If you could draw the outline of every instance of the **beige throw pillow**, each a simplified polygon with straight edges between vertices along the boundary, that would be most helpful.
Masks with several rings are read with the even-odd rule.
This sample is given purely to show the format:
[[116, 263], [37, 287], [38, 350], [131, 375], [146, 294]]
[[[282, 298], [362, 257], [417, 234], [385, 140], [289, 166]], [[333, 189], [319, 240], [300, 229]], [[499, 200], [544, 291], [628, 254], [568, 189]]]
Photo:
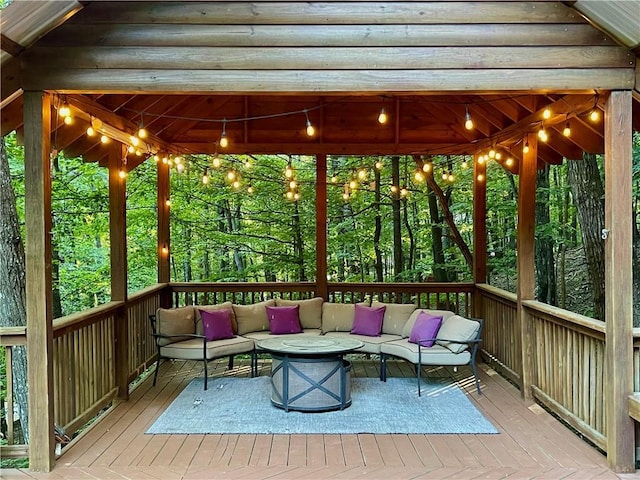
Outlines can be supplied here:
[[[156, 323], [157, 333], [163, 335], [187, 335], [196, 333], [195, 325], [194, 310], [192, 306], [168, 309], [159, 308], [156, 312]], [[179, 337], [170, 339], [160, 338], [158, 341], [160, 346], [188, 339], [190, 337]]]
[[350, 332], [352, 328], [355, 316], [355, 304], [347, 304], [324, 302], [322, 308], [322, 330], [324, 333], [334, 331], [343, 332]]
[[375, 308], [382, 306], [386, 307], [383, 320], [382, 333], [385, 334], [402, 335], [403, 329], [406, 323], [417, 307], [413, 304], [404, 304], [384, 303], [376, 301], [373, 301], [371, 306]]
[[[472, 340], [475, 338], [480, 327], [480, 323], [476, 321], [467, 319], [458, 315], [453, 315], [443, 320], [443, 323], [438, 332], [436, 337], [437, 339], [456, 340], [464, 342]], [[466, 349], [469, 345], [445, 341], [437, 340], [436, 343], [445, 347], [455, 353], [459, 353]]]

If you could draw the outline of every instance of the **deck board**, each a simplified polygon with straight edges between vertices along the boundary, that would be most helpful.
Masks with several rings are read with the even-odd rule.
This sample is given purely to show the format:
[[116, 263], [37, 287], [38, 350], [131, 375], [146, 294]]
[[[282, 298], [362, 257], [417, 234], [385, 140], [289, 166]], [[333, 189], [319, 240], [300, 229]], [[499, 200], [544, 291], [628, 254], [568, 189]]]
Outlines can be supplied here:
[[[461, 369], [457, 372], [442, 368], [424, 369], [428, 376], [452, 376], [474, 404], [500, 430], [498, 435], [375, 435], [371, 434], [315, 435], [146, 435], [145, 431], [195, 375], [202, 375], [201, 362], [163, 362], [157, 386], [153, 387], [151, 375], [132, 391], [129, 401], [115, 405], [89, 430], [66, 447], [51, 474], [39, 474], [26, 470], [8, 469], [2, 472], [3, 478], [14, 479], [106, 478], [151, 480], [156, 479], [313, 479], [317, 478], [338, 479], [464, 479], [502, 478], [517, 479], [624, 479], [633, 477], [613, 474], [607, 467], [605, 455], [585, 442], [536, 404], [523, 401], [517, 388], [482, 363], [479, 369], [483, 395], [477, 395], [470, 371]], [[211, 362], [209, 368], [211, 377], [226, 375], [249, 376], [248, 360], [240, 359], [232, 370], [228, 372], [226, 360]], [[378, 377], [380, 368], [377, 359], [358, 359], [353, 360], [352, 376]], [[388, 376], [415, 377], [414, 368], [405, 362], [389, 360]], [[259, 372], [267, 376], [270, 368], [269, 359], [260, 359]]]

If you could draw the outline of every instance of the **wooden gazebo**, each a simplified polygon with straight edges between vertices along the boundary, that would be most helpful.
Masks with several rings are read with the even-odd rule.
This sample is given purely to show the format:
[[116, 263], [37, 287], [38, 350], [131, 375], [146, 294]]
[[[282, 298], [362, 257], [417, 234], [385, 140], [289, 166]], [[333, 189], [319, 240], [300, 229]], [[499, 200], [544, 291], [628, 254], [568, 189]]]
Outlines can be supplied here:
[[[2, 344], [26, 343], [29, 363], [30, 469], [48, 471], [54, 467], [54, 408], [66, 386], [56, 383], [53, 358], [61, 353], [57, 341], [81, 341], [76, 332], [100, 321], [109, 375], [97, 383], [93, 403], [66, 414], [65, 425], [78, 425], [116, 397], [127, 399], [129, 382], [153, 359], [154, 350], [142, 342], [147, 314], [179, 292], [216, 291], [214, 287], [170, 284], [168, 251], [169, 246], [169, 164], [158, 162], [158, 284], [139, 294], [127, 295], [125, 187], [118, 171], [129, 170], [156, 155], [216, 152], [222, 131], [230, 141], [225, 153], [283, 153], [316, 155], [317, 225], [326, 226], [326, 157], [333, 154], [473, 155], [478, 158], [495, 148], [514, 158], [502, 166], [518, 175], [518, 292], [516, 296], [486, 286], [485, 163], [474, 162], [474, 285], [417, 286], [413, 288], [468, 293], [474, 314], [486, 319], [485, 358], [518, 384], [525, 400], [535, 397], [607, 452], [609, 467], [615, 471], [634, 471], [636, 458], [635, 421], [640, 421], [640, 401], [629, 396], [640, 389], [640, 357], [632, 325], [631, 212], [631, 131], [640, 129], [640, 72], [638, 68], [640, 2], [539, 1], [471, 2], [206, 2], [98, 2], [17, 0], [2, 11], [2, 135], [16, 129], [25, 146], [27, 290], [27, 327]], [[537, 167], [582, 157], [583, 152], [605, 154], [606, 322], [598, 322], [534, 301], [534, 210]], [[53, 321], [51, 306], [51, 247], [50, 154], [54, 135], [56, 148], [109, 168], [112, 302], [96, 309]], [[317, 228], [317, 278], [309, 289], [326, 298], [341, 288], [326, 280], [326, 231]], [[89, 125], [112, 140], [107, 147], [84, 134]], [[142, 124], [150, 134], [129, 152], [130, 139]], [[550, 381], [558, 372], [548, 366], [560, 356], [565, 382]], [[582, 392], [581, 402], [563, 402], [563, 388]], [[68, 105], [76, 123], [66, 126], [60, 109]], [[395, 286], [364, 286], [359, 291], [392, 291]], [[605, 117], [595, 124], [586, 117], [595, 109]], [[390, 117], [385, 125], [375, 121], [383, 107]], [[554, 346], [550, 354], [539, 347], [540, 338]], [[595, 385], [579, 384], [591, 376], [603, 380]], [[544, 127], [549, 141], [540, 141], [537, 132]], [[307, 122], [316, 128], [315, 136], [306, 135]], [[574, 376], [570, 369], [594, 369]], [[252, 285], [259, 292], [276, 286]], [[562, 135], [568, 122], [572, 135]], [[470, 117], [475, 128], [464, 128]]]

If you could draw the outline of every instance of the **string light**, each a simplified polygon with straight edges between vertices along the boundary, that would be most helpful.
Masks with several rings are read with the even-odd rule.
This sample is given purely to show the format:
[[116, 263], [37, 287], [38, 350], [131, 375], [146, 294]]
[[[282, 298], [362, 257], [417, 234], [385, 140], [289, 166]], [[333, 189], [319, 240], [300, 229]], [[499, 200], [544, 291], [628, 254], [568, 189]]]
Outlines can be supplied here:
[[502, 153], [498, 151], [495, 154], [495, 159], [499, 161], [502, 157]]
[[489, 158], [495, 158], [496, 154], [495, 149], [493, 147], [488, 151]]
[[467, 130], [471, 130], [474, 128], [474, 124], [470, 116], [467, 103], [466, 105], [465, 103], [465, 123], [464, 125]]
[[71, 111], [69, 106], [67, 102], [65, 101], [61, 107], [60, 107], [58, 112], [60, 117], [67, 117], [71, 115]]
[[423, 165], [422, 170], [426, 173], [428, 173], [432, 171], [432, 168], [433, 166], [431, 161], [428, 161]]
[[355, 179], [352, 179], [349, 183], [348, 185], [351, 190], [356, 190], [358, 186], [358, 184]]
[[394, 192], [394, 194], [398, 192], [398, 187], [395, 185], [391, 185], [390, 189], [393, 194]]
[[551, 110], [547, 107], [546, 107], [543, 112], [543, 115], [542, 115], [544, 119], [549, 119], [551, 116]]
[[448, 173], [445, 171], [443, 171], [442, 175], [442, 179], [446, 181], [448, 178]]
[[93, 128], [90, 124], [86, 131], [86, 134], [90, 137], [92, 137], [96, 135], [96, 132], [94, 128]]
[[508, 157], [505, 162], [506, 166], [511, 167], [512, 167], [514, 163], [514, 159], [512, 157]]
[[525, 143], [525, 145], [523, 147], [523, 154], [528, 154], [530, 149], [528, 139]]
[[73, 123], [73, 117], [69, 115], [67, 116], [65, 116], [63, 122], [64, 120], [65, 125], [72, 125]]
[[293, 196], [294, 201], [298, 201], [301, 197], [300, 193], [296, 191]]
[[236, 178], [236, 172], [233, 170], [229, 170], [226, 175], [228, 180], [230, 181], [234, 181]]
[[594, 123], [598, 122], [600, 118], [600, 114], [598, 108], [596, 107], [594, 107], [590, 113], [589, 116], [590, 121]]
[[461, 166], [463, 169], [467, 169], [468, 168], [468, 164], [466, 160], [467, 159], [464, 159], [461, 164]]
[[185, 168], [184, 164], [179, 164], [175, 166], [178, 173], [184, 173], [182, 172], [186, 169]]
[[421, 183], [425, 181], [425, 177], [422, 171], [421, 170], [417, 170], [414, 174], [414, 178], [416, 182]]
[[212, 167], [217, 169], [220, 168], [222, 161], [220, 157], [216, 155], [215, 155], [212, 160]]
[[375, 166], [376, 170], [381, 171], [384, 166], [383, 162], [379, 160], [377, 162], [376, 160]]
[[541, 124], [537, 134], [539, 139], [544, 142], [546, 142], [548, 139], [548, 135], [545, 129], [543, 124]]
[[403, 198], [407, 197], [409, 193], [408, 189], [403, 185], [401, 189], [400, 190], [400, 196]]
[[118, 173], [120, 179], [125, 179], [127, 175], [126, 171], [122, 168], [121, 168]]
[[330, 181], [332, 184], [336, 184], [338, 180], [338, 177], [334, 174], [333, 174], [330, 179]]
[[292, 191], [293, 190], [297, 187], [297, 182], [295, 180], [291, 180], [289, 183], [289, 187]]
[[293, 176], [293, 170], [291, 162], [289, 162], [286, 167], [285, 172], [285, 177], [289, 179], [290, 178]]
[[225, 148], [228, 146], [228, 140], [226, 134], [226, 119], [224, 119], [223, 122], [223, 127], [220, 138], [219, 143], [220, 147]]
[[237, 179], [233, 181], [232, 186], [235, 190], [239, 189], [241, 185], [241, 182]]
[[203, 172], [202, 181], [203, 184], [205, 185], [209, 184], [210, 178], [208, 174], [208, 170], [206, 167]]
[[304, 109], [304, 113], [306, 118], [306, 132], [307, 136], [312, 137], [315, 135], [315, 129], [311, 123], [310, 119], [309, 118], [308, 113], [306, 109]]
[[146, 138], [147, 136], [147, 132], [145, 128], [144, 129], [144, 124], [142, 115], [141, 113], [141, 117], [138, 130], [137, 136], [142, 139]]
[[363, 181], [367, 178], [367, 173], [366, 169], [362, 168], [358, 170], [358, 178]]
[[290, 200], [293, 199], [294, 195], [294, 193], [290, 190], [288, 190], [285, 195], [286, 195], [286, 198]]
[[481, 156], [478, 156], [477, 162], [479, 165], [483, 165], [485, 163], [485, 159], [484, 155], [479, 155]]
[[102, 135], [100, 139], [100, 141], [102, 144], [106, 144], [109, 143], [109, 137], [105, 135]]
[[167, 198], [165, 201], [165, 205], [168, 207], [172, 206], [171, 205], [171, 200]]
[[378, 116], [378, 122], [381, 124], [386, 124], [388, 120], [388, 116], [385, 109], [384, 104], [384, 96], [383, 99], [383, 104], [381, 108], [380, 112]]
[[169, 251], [167, 246], [165, 243], [162, 247], [161, 251], [163, 255], [167, 255]]
[[483, 182], [485, 179], [485, 175], [483, 174], [478, 174], [476, 178], [478, 182]]
[[452, 183], [455, 179], [454, 175], [453, 175], [452, 171], [449, 171], [448, 175], [447, 180]]
[[254, 193], [254, 189], [251, 182], [249, 182], [247, 190], [248, 193], [250, 194]]
[[570, 137], [571, 135], [571, 129], [569, 120], [567, 118], [563, 131], [563, 135], [566, 137]]

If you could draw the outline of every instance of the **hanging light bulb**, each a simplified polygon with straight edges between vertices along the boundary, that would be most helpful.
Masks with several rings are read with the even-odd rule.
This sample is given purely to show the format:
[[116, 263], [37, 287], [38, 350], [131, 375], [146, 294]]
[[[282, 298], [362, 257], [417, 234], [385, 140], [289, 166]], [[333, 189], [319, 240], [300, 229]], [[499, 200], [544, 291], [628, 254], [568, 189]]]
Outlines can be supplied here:
[[495, 159], [499, 161], [502, 157], [502, 153], [498, 151], [498, 152], [495, 153]]
[[236, 172], [233, 170], [229, 170], [226, 175], [228, 180], [230, 181], [234, 181], [236, 178]]
[[221, 165], [221, 158], [217, 156], [214, 156], [213, 160], [212, 158], [212, 164], [213, 168], [219, 168]]
[[178, 173], [183, 173], [185, 169], [185, 167], [183, 163], [176, 165], [176, 169]]
[[594, 123], [599, 121], [600, 117], [600, 113], [596, 106], [594, 107], [590, 113], [589, 116], [590, 121]]
[[356, 190], [358, 186], [358, 184], [355, 179], [351, 179], [349, 183], [349, 188], [352, 190]]
[[426, 173], [428, 173], [432, 171], [432, 163], [429, 161], [428, 161], [423, 165], [422, 170]]
[[391, 185], [390, 189], [393, 194], [394, 192], [394, 194], [398, 192], [398, 187], [395, 185]]
[[475, 127], [469, 113], [468, 106], [469, 105], [465, 104], [465, 127], [467, 130], [471, 130]]
[[90, 125], [89, 126], [86, 131], [87, 136], [92, 137], [96, 135], [96, 132], [94, 128]]
[[442, 179], [445, 180], [449, 179], [448, 178], [448, 173], [445, 171], [443, 171], [442, 175]]
[[254, 189], [251, 183], [249, 183], [247, 190], [247, 192], [251, 194], [254, 193]]
[[209, 184], [210, 178], [208, 174], [208, 169], [206, 168], [205, 167], [202, 178], [202, 183], [205, 185]]
[[468, 164], [466, 160], [466, 159], [462, 161], [461, 166], [463, 169], [467, 169], [468, 168]]
[[118, 173], [120, 179], [125, 179], [127, 175], [126, 171], [125, 170], [121, 168]]
[[290, 200], [293, 199], [294, 193], [290, 190], [289, 189], [286, 193], [286, 198]]
[[551, 110], [547, 107], [546, 107], [543, 112], [543, 118], [545, 119], [549, 119], [551, 116]]
[[163, 255], [167, 255], [169, 251], [169, 250], [166, 244], [163, 245], [161, 250]]
[[563, 136], [568, 137], [572, 136], [571, 135], [571, 129], [569, 121], [567, 120], [563, 130]]
[[291, 180], [289, 183], [289, 188], [293, 190], [297, 187], [297, 182], [295, 180]]
[[162, 163], [166, 165], [167, 164], [169, 163], [169, 158], [167, 156], [163, 156], [162, 159]]
[[223, 122], [223, 127], [220, 139], [219, 144], [222, 148], [226, 148], [228, 145], [228, 140], [226, 134], [226, 119], [224, 119]]
[[95, 117], [91, 117], [91, 126], [96, 130], [102, 129], [103, 123], [101, 119]]
[[382, 170], [382, 169], [384, 166], [383, 162], [379, 160], [375, 163], [375, 166], [376, 170]]
[[543, 124], [541, 124], [540, 129], [539, 129], [537, 134], [539, 139], [544, 142], [546, 142], [548, 139], [548, 135], [545, 129]]
[[245, 169], [250, 170], [252, 168], [252, 164], [250, 160], [246, 160], [244, 163], [244, 165]]
[[100, 139], [100, 142], [103, 144], [107, 144], [109, 141], [109, 137], [105, 136], [107, 135], [102, 135]]
[[408, 188], [407, 190], [406, 186], [402, 186], [402, 188], [400, 190], [400, 195], [403, 199], [404, 198], [409, 194]]
[[67, 102], [65, 101], [61, 107], [59, 109], [59, 116], [64, 117], [62, 118], [70, 116], [71, 114], [70, 108]]
[[425, 181], [425, 177], [422, 171], [421, 170], [417, 170], [414, 174], [414, 178], [416, 182], [421, 183]]
[[483, 165], [485, 163], [485, 159], [484, 155], [479, 155], [481, 156], [478, 156], [477, 162], [479, 165]]
[[241, 185], [240, 181], [237, 179], [233, 181], [232, 186], [235, 190], [239, 189]]
[[293, 175], [293, 170], [291, 162], [289, 162], [286, 167], [285, 170], [285, 177], [287, 178], [291, 178]]
[[378, 122], [381, 124], [386, 124], [388, 120], [388, 116], [384, 107], [383, 105], [378, 116]]
[[330, 179], [330, 181], [332, 184], [336, 184], [338, 180], [338, 177], [334, 174], [333, 174]]
[[144, 126], [142, 118], [141, 119], [139, 125], [137, 136], [142, 139], [146, 138], [148, 134]]
[[349, 199], [349, 193], [347, 192], [343, 192], [342, 197], [344, 201], [348, 201]]
[[528, 153], [530, 149], [528, 139], [525, 143], [525, 145], [523, 147], [523, 154], [527, 154]]
[[64, 120], [65, 125], [72, 125], [73, 123], [73, 117], [69, 115], [70, 116], [65, 116], [63, 122]]
[[315, 129], [311, 123], [306, 109], [305, 108], [304, 112], [306, 119], [306, 132], [307, 136], [311, 137], [315, 135]]
[[293, 196], [294, 200], [294, 201], [298, 201], [301, 197], [299, 192], [296, 191]]
[[514, 159], [512, 157], [508, 157], [506, 161], [505, 162], [506, 166], [511, 167], [512, 167], [514, 163]]
[[138, 137], [133, 135], [129, 137], [130, 143], [132, 146], [136, 147], [139, 145], [140, 141]]
[[484, 174], [478, 174], [477, 177], [476, 176], [478, 182], [482, 182], [486, 179], [485, 178]]
[[154, 154], [153, 157], [153, 159], [155, 163], [159, 163], [160, 159], [159, 155], [158, 154]]
[[366, 169], [362, 168], [360, 169], [359, 169], [357, 174], [359, 179], [361, 180], [365, 180], [367, 177], [367, 173]]
[[493, 147], [489, 150], [488, 154], [489, 158], [495, 158], [496, 154], [496, 152], [494, 148]]
[[453, 171], [449, 171], [447, 179], [449, 182], [453, 182], [455, 178], [452, 172]]
[[165, 205], [168, 207], [172, 206], [171, 205], [171, 201], [168, 197], [165, 201]]
[[135, 147], [131, 145], [130, 144], [127, 148], [128, 153], [132, 154], [135, 153]]

